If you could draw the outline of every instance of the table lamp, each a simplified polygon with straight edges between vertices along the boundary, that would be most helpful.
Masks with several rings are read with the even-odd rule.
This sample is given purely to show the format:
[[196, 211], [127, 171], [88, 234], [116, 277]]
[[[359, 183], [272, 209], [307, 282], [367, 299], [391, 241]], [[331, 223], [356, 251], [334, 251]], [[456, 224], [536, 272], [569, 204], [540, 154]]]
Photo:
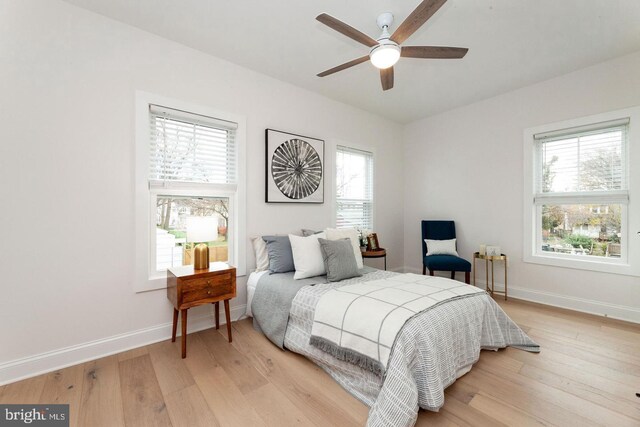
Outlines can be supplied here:
[[209, 269], [209, 249], [207, 242], [216, 240], [218, 236], [217, 229], [218, 224], [217, 217], [210, 216], [208, 217], [198, 217], [192, 216], [186, 218], [186, 224], [187, 242], [194, 243], [198, 243], [195, 247], [193, 256], [194, 260], [194, 270]]

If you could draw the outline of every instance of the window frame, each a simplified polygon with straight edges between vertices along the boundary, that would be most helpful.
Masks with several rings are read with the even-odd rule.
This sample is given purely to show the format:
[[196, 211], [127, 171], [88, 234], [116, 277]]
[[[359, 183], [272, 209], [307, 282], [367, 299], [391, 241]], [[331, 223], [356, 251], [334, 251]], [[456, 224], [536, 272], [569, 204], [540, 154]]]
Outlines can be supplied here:
[[[190, 103], [142, 91], [136, 91], [135, 112], [136, 140], [135, 149], [135, 198], [136, 216], [135, 233], [136, 239], [135, 248], [134, 289], [136, 293], [166, 288], [166, 272], [157, 272], [155, 254], [156, 202], [158, 196], [229, 197], [229, 263], [235, 265], [237, 277], [246, 275], [246, 160], [246, 120], [243, 116], [217, 111], [209, 107]], [[178, 182], [150, 183], [149, 176], [150, 152], [149, 148], [150, 130], [149, 105], [158, 105], [239, 124], [235, 135], [237, 167], [236, 176], [236, 184], [213, 184]]]
[[376, 150], [372, 147], [349, 143], [342, 141], [335, 141], [333, 148], [333, 159], [332, 190], [333, 198], [332, 221], [334, 227], [338, 228], [337, 220], [338, 206], [337, 183], [337, 158], [339, 146], [356, 151], [359, 151], [371, 154], [372, 158], [371, 189], [371, 231], [375, 230], [376, 206], [375, 200], [376, 198], [376, 193], [375, 189], [377, 162]]
[[[529, 263], [634, 276], [640, 276], [640, 236], [634, 232], [640, 229], [640, 206], [633, 197], [640, 187], [640, 166], [634, 169], [632, 165], [640, 163], [640, 106], [585, 117], [533, 127], [524, 130], [524, 159], [523, 168], [524, 174], [523, 221], [523, 261]], [[535, 203], [539, 161], [537, 157], [536, 142], [534, 136], [538, 134], [582, 127], [604, 122], [619, 120], [629, 118], [626, 145], [627, 190], [629, 198], [627, 203], [621, 203], [621, 258], [589, 257], [580, 257], [568, 254], [546, 253], [541, 250], [542, 242], [542, 232], [539, 225], [542, 213], [542, 205]], [[567, 193], [549, 198], [548, 202], [555, 205], [570, 204], [607, 204], [616, 203], [611, 196], [612, 191], [605, 194], [599, 192]], [[633, 212], [637, 212], [634, 218]]]

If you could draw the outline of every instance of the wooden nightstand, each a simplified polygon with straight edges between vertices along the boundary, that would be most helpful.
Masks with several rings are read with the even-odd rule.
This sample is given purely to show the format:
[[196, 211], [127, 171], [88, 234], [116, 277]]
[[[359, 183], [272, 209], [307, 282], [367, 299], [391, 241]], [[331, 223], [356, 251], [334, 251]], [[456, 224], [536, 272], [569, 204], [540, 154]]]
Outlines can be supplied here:
[[172, 302], [174, 307], [172, 333], [172, 342], [175, 342], [178, 318], [178, 312], [181, 311], [182, 353], [182, 358], [186, 358], [187, 312], [189, 308], [210, 303], [215, 304], [215, 321], [216, 329], [219, 329], [219, 302], [224, 301], [228, 339], [230, 343], [232, 339], [230, 316], [229, 299], [236, 297], [236, 268], [224, 263], [216, 262], [211, 264], [209, 269], [201, 270], [194, 270], [193, 265], [170, 268], [167, 272], [167, 297]]

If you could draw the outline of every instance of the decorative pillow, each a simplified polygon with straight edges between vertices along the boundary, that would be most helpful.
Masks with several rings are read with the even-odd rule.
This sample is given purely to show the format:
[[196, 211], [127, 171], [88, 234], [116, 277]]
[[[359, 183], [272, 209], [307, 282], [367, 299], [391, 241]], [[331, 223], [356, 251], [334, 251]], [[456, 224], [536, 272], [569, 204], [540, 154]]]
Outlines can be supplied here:
[[269, 270], [271, 274], [276, 273], [283, 273], [295, 270], [290, 241], [288, 236], [264, 236], [262, 237], [266, 244], [269, 262]]
[[426, 244], [427, 250], [426, 256], [437, 255], [451, 255], [458, 256], [456, 249], [456, 238], [448, 240], [436, 240], [424, 239]]
[[301, 229], [302, 235], [302, 236], [306, 237], [323, 232], [321, 231], [317, 231], [310, 229]]
[[320, 237], [319, 242], [323, 256], [323, 260], [327, 276], [328, 282], [334, 282], [355, 277], [362, 276], [359, 272], [355, 257], [353, 252], [351, 240], [348, 238], [337, 240], [327, 240]]
[[256, 272], [268, 270], [269, 268], [269, 261], [266, 243], [261, 237], [252, 238], [252, 242], [255, 253], [256, 263]]
[[300, 279], [322, 275], [326, 272], [318, 239], [326, 237], [324, 232], [306, 237], [297, 236], [293, 235], [289, 235], [295, 269], [294, 279]]
[[358, 269], [363, 269], [363, 261], [360, 248], [359, 235], [358, 231], [354, 228], [350, 228], [338, 229], [327, 228], [326, 230], [327, 240], [337, 240], [347, 238], [351, 240], [353, 250]]

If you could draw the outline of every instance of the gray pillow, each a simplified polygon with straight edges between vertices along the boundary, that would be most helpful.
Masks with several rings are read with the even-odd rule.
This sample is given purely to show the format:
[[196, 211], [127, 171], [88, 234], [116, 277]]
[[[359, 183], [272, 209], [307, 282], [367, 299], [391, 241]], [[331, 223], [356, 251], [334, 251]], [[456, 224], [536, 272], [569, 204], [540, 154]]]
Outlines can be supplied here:
[[269, 267], [270, 273], [283, 273], [293, 271], [295, 271], [292, 250], [289, 238], [288, 236], [262, 236], [263, 239], [266, 243], [269, 261]]
[[359, 272], [352, 245], [351, 240], [347, 238], [336, 240], [329, 240], [318, 238], [320, 245], [325, 267], [327, 274], [327, 280], [330, 282], [335, 282], [346, 279], [361, 276]]
[[303, 237], [307, 237], [312, 235], [321, 233], [323, 231], [317, 231], [310, 229], [301, 229], [302, 235]]

